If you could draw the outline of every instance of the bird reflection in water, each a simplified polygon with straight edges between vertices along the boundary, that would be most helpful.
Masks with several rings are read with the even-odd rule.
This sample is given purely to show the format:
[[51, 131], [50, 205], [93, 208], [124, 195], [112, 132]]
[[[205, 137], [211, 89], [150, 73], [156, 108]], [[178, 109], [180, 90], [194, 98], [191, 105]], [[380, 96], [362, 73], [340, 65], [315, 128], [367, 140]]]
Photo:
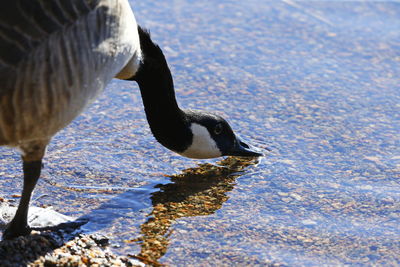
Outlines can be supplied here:
[[217, 211], [229, 197], [225, 194], [234, 188], [236, 179], [243, 174], [243, 170], [247, 167], [258, 163], [257, 159], [253, 158], [246, 158], [228, 157], [218, 163], [218, 166], [206, 163], [194, 168], [185, 169], [181, 174], [169, 176], [172, 183], [157, 186], [160, 190], [152, 194], [153, 211], [148, 215], [148, 220], [141, 227], [141, 236], [125, 242], [133, 242], [138, 243], [141, 247], [141, 252], [137, 255], [130, 255], [133, 257], [141, 260], [156, 267], [161, 265], [158, 261], [167, 251], [169, 243], [169, 237], [172, 232], [171, 226], [178, 218], [205, 215], [210, 215]]

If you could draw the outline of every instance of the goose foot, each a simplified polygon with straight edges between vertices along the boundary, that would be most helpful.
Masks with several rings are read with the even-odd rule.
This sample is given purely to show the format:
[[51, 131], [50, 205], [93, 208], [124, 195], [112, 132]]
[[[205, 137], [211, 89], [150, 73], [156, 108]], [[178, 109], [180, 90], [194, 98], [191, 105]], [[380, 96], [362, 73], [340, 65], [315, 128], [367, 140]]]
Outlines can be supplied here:
[[32, 229], [27, 225], [21, 225], [12, 221], [5, 230], [4, 230], [2, 239], [5, 240], [9, 240], [15, 238], [19, 236], [25, 236], [30, 234]]

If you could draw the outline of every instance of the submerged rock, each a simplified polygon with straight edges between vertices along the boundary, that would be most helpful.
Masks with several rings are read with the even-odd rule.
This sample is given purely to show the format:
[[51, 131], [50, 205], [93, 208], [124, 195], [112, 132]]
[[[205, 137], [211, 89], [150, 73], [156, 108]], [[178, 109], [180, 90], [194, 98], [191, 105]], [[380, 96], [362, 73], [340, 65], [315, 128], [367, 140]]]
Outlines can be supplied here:
[[[47, 208], [42, 208], [33, 206], [29, 208], [28, 215], [28, 224], [32, 227], [36, 228], [47, 227], [51, 227], [59, 225], [63, 223], [67, 223], [76, 221], [76, 218], [64, 215], [55, 211], [51, 207]], [[0, 202], [0, 229], [5, 229], [6, 224], [12, 219], [18, 207], [9, 206], [7, 202]]]

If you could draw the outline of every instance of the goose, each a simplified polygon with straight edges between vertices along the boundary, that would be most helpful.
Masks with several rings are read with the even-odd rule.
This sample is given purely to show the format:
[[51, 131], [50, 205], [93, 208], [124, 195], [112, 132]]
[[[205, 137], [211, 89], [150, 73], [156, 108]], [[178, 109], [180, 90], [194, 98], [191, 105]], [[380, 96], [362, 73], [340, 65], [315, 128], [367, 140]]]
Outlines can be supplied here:
[[146, 116], [152, 133], [158, 142], [170, 150], [186, 157], [199, 159], [226, 156], [242, 156], [257, 157], [261, 155], [238, 138], [226, 120], [219, 116], [211, 113], [180, 109], [176, 100], [172, 76], [162, 50], [152, 40], [149, 32], [138, 26], [128, 0], [15, 0], [3, 2], [0, 17], [0, 145], [18, 148], [21, 152], [23, 172], [23, 186], [21, 198], [15, 215], [4, 231], [2, 239], [11, 239], [18, 236], [30, 234], [31, 229], [27, 223], [28, 208], [32, 192], [40, 176], [45, 150], [51, 139], [57, 132], [66, 126], [88, 106], [103, 90], [109, 81], [114, 78], [136, 82], [139, 86]]

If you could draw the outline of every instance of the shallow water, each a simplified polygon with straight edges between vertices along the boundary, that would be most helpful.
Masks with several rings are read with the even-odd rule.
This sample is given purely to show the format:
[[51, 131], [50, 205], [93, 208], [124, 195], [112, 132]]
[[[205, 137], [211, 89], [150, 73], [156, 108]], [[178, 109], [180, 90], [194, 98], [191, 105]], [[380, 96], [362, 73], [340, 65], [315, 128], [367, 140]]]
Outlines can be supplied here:
[[[68, 127], [57, 135], [48, 149], [43, 174], [33, 197], [32, 205], [52, 205], [58, 212], [89, 218], [90, 222], [82, 229], [87, 232], [98, 231], [111, 235], [116, 253], [136, 255], [152, 264], [218, 266], [264, 265], [274, 263], [292, 266], [307, 265], [358, 265], [375, 264], [391, 266], [400, 264], [400, 82], [400, 2], [309, 2], [215, 1], [172, 0], [152, 3], [132, 1], [138, 22], [151, 29], [153, 37], [164, 50], [174, 75], [178, 100], [182, 107], [215, 111], [227, 118], [242, 138], [264, 151], [265, 156], [257, 160], [220, 159], [203, 161], [185, 159], [162, 148], [150, 134], [145, 118], [138, 89], [134, 82], [113, 81], [98, 101]], [[20, 193], [21, 185], [19, 156], [16, 152], [1, 147], [0, 166], [0, 194], [8, 198]]]

